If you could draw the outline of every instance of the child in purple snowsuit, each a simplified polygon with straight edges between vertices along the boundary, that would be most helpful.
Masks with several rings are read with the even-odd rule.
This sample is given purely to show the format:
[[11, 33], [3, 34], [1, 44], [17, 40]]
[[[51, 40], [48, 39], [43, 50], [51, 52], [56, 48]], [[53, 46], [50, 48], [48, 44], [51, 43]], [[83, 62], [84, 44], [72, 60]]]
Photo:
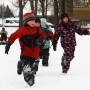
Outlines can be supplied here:
[[75, 22], [71, 21], [70, 20], [68, 14], [62, 14], [61, 17], [61, 21], [59, 25], [55, 31], [53, 43], [53, 50], [56, 51], [57, 42], [59, 39], [60, 36], [61, 38], [61, 45], [64, 51], [62, 58], [62, 63], [61, 61], [62, 69], [62, 73], [67, 73], [67, 72], [69, 69], [71, 60], [74, 58], [74, 54], [76, 43], [75, 32], [80, 35], [89, 35], [90, 33], [89, 31], [85, 29], [81, 29], [80, 26], [78, 26]]

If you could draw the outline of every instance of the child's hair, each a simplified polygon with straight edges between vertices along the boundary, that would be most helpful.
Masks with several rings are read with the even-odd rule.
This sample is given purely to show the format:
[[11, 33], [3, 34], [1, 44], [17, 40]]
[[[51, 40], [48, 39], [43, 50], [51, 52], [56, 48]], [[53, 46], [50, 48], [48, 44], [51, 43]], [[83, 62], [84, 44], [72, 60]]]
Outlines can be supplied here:
[[40, 18], [36, 18], [35, 23], [38, 23], [36, 22], [40, 23], [41, 23], [41, 22]]

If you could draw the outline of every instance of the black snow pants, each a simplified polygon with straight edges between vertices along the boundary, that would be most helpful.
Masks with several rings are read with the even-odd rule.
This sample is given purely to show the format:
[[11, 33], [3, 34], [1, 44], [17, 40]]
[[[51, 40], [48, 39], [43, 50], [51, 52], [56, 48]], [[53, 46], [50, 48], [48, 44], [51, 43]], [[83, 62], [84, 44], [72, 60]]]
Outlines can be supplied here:
[[42, 60], [42, 64], [48, 66], [49, 54], [49, 48], [44, 48], [46, 49], [42, 49], [40, 53], [40, 56]]
[[35, 58], [30, 57], [26, 56], [20, 56], [20, 61], [18, 61], [18, 66], [17, 64], [18, 70], [22, 72], [24, 66], [30, 65], [29, 66], [31, 69], [32, 70], [34, 62], [35, 62]]

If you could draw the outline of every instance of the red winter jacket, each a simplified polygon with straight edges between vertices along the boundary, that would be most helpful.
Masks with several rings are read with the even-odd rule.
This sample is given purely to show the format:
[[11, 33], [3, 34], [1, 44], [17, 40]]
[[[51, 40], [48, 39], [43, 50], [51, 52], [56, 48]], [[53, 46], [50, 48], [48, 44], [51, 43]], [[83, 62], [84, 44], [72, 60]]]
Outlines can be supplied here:
[[[28, 26], [29, 27], [23, 27], [17, 30], [16, 32], [12, 33], [8, 40], [8, 43], [13, 44], [11, 43], [15, 43], [13, 42], [18, 38], [19, 39], [23, 37], [21, 36], [28, 35], [35, 35], [36, 33], [37, 28], [35, 27], [32, 28]], [[25, 46], [23, 42], [19, 40], [20, 42], [21, 52], [21, 56], [27, 56], [31, 57], [36, 58], [39, 56], [40, 46], [30, 47], [32, 48]], [[46, 36], [41, 29], [40, 31], [39, 29], [38, 33], [39, 37], [42, 37], [45, 41], [46, 37]]]

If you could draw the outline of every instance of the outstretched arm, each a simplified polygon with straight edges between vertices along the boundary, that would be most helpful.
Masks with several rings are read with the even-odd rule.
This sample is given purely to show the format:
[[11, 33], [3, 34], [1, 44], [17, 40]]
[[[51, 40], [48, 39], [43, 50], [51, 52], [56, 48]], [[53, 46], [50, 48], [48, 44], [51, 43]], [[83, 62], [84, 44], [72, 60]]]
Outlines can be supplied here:
[[21, 36], [21, 34], [19, 30], [18, 30], [12, 34], [11, 35], [9, 38], [5, 47], [5, 54], [8, 54], [10, 47], [15, 40]]
[[84, 29], [79, 26], [75, 24], [74, 26], [75, 28], [75, 32], [79, 34], [80, 35], [89, 35], [90, 33], [87, 29]]

